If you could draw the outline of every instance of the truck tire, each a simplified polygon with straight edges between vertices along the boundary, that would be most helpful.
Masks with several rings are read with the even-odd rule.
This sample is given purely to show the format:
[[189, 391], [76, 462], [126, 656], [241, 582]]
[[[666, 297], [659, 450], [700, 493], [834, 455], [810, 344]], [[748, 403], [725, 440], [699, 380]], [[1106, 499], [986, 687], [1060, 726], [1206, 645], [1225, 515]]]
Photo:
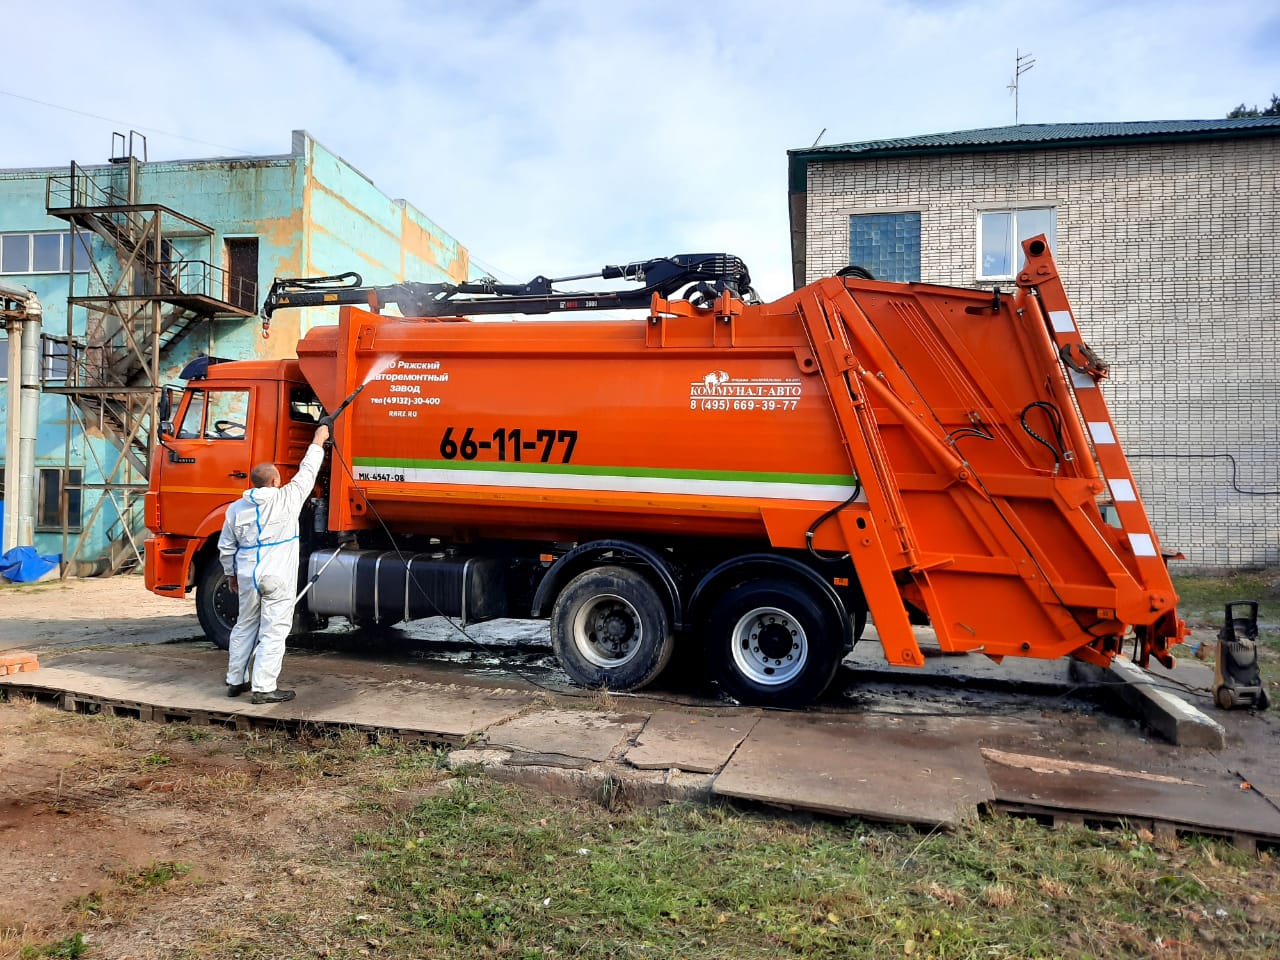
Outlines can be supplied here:
[[841, 624], [807, 586], [788, 580], [753, 579], [737, 584], [725, 592], [713, 606], [707, 622], [704, 650], [708, 672], [719, 684], [722, 691], [742, 703], [755, 706], [794, 707], [806, 705], [817, 699], [829, 686], [842, 659], [844, 646]]
[[587, 687], [623, 691], [639, 689], [654, 679], [669, 662], [674, 643], [668, 612], [656, 589], [642, 574], [622, 566], [603, 566], [581, 573], [567, 584], [555, 600], [550, 621], [553, 649], [562, 667], [574, 682]]
[[199, 622], [207, 638], [223, 651], [229, 648], [231, 630], [238, 616], [238, 600], [228, 589], [226, 576], [216, 556], [204, 561], [197, 578], [196, 589], [196, 609]]

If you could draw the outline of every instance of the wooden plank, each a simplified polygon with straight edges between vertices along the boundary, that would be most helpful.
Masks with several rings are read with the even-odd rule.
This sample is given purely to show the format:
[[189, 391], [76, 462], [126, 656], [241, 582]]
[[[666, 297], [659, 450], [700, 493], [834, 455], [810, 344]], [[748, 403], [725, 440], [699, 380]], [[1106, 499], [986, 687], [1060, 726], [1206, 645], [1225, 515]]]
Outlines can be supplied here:
[[1143, 777], [1127, 770], [1110, 773], [1062, 767], [1050, 773], [1055, 760], [1043, 757], [1045, 767], [1038, 770], [988, 759], [987, 768], [998, 802], [1050, 810], [1079, 812], [1085, 819], [1115, 820], [1138, 819], [1230, 833], [1239, 832], [1253, 836], [1280, 838], [1280, 813], [1255, 791], [1239, 789], [1238, 780], [1223, 775], [1211, 780], [1202, 770], [1200, 783], [1165, 777]]

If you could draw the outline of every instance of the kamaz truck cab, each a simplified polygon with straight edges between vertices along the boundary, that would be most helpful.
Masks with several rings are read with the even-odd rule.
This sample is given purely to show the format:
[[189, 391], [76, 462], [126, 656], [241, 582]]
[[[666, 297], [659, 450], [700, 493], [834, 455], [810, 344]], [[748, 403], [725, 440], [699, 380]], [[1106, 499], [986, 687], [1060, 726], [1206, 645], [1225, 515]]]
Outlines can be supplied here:
[[265, 462], [275, 463], [286, 481], [295, 471], [324, 412], [312, 389], [302, 377], [297, 360], [222, 363], [203, 356], [187, 366], [180, 375], [188, 385], [161, 425], [159, 443], [163, 448], [154, 459], [145, 504], [146, 524], [153, 534], [146, 551], [146, 586], [155, 593], [180, 598], [194, 588], [200, 624], [213, 642], [225, 647], [237, 614], [236, 600], [227, 587], [217, 553], [217, 541], [227, 507], [245, 491], [252, 466]]

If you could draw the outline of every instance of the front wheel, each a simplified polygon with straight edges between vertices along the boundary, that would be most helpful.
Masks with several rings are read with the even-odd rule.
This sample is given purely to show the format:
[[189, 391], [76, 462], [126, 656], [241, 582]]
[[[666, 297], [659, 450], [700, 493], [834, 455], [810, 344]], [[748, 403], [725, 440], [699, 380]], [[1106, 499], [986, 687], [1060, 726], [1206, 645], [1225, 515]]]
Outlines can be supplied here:
[[605, 566], [586, 571], [569, 582], [556, 599], [551, 618], [551, 633], [554, 652], [569, 678], [584, 686], [623, 691], [641, 688], [655, 678], [669, 662], [674, 643], [667, 610], [655, 588], [643, 575], [627, 567]]
[[238, 617], [239, 600], [229, 589], [226, 576], [218, 559], [214, 557], [205, 561], [200, 571], [196, 585], [196, 608], [198, 620], [207, 638], [223, 651], [229, 648], [231, 631]]
[[715, 604], [708, 619], [704, 648], [709, 672], [724, 692], [743, 704], [763, 706], [786, 707], [804, 706], [818, 698], [832, 681], [844, 652], [843, 626], [838, 616], [809, 588], [788, 580], [749, 580], [728, 589]]

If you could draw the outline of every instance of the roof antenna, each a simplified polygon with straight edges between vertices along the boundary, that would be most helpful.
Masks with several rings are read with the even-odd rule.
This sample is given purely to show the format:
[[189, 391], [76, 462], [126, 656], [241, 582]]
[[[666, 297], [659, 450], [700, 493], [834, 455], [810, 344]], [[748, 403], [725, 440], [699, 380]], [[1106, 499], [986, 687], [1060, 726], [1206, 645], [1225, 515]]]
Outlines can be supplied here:
[[1019, 89], [1021, 76], [1033, 68], [1036, 62], [1030, 53], [1023, 55], [1016, 47], [1015, 52], [1015, 73], [1011, 82], [1007, 85], [1007, 89], [1013, 94], [1015, 101], [1015, 125], [1019, 124]]
[[827, 128], [825, 126], [819, 133], [812, 144], [810, 150], [816, 147], [826, 132]]

